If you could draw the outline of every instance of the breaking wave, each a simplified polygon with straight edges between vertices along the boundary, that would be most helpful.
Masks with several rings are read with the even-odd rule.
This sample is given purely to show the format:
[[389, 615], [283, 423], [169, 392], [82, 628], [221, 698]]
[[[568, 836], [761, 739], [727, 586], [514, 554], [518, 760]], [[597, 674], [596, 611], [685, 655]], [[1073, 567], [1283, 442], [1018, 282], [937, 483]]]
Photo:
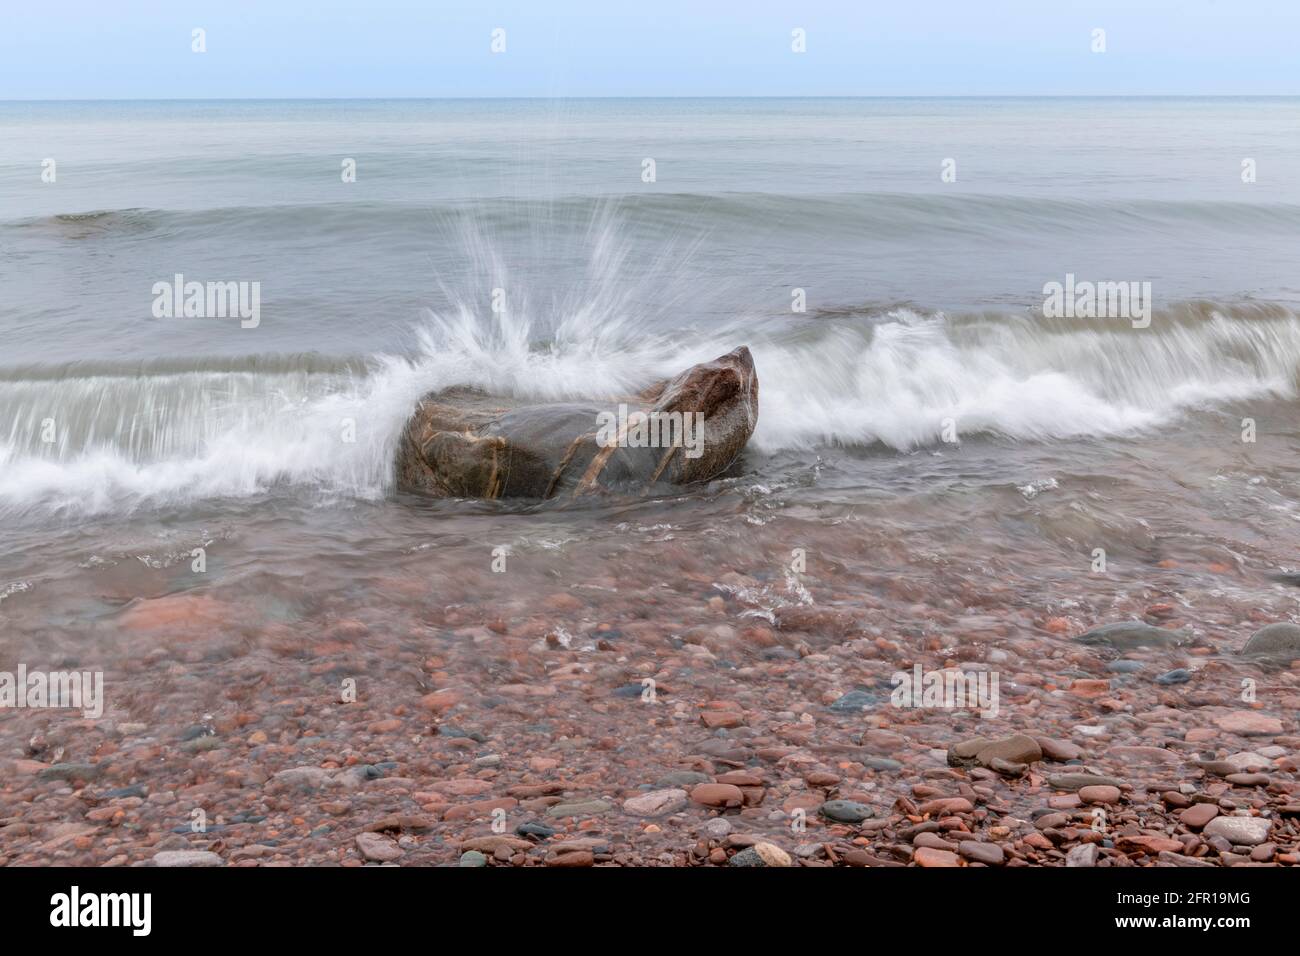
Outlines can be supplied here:
[[882, 444], [902, 451], [938, 442], [949, 419], [961, 437], [984, 433], [1025, 441], [1130, 434], [1174, 421], [1189, 410], [1260, 397], [1294, 400], [1300, 387], [1300, 318], [1282, 307], [1189, 303], [1156, 315], [1150, 329], [1086, 320], [1049, 320], [1030, 312], [948, 315], [905, 307], [850, 309], [790, 321], [754, 318], [703, 334], [655, 332], [618, 310], [620, 292], [611, 285], [582, 306], [562, 307], [551, 325], [476, 313], [467, 306], [426, 319], [409, 354], [334, 360], [311, 355], [143, 364], [83, 363], [60, 367], [29, 366], [0, 372], [0, 509], [83, 513], [216, 497], [242, 497], [294, 485], [328, 495], [376, 498], [391, 492], [391, 465], [398, 434], [417, 398], [429, 390], [459, 384], [540, 400], [624, 394], [744, 343], [751, 346], [761, 383], [760, 423], [752, 445], [760, 453], [821, 446]]

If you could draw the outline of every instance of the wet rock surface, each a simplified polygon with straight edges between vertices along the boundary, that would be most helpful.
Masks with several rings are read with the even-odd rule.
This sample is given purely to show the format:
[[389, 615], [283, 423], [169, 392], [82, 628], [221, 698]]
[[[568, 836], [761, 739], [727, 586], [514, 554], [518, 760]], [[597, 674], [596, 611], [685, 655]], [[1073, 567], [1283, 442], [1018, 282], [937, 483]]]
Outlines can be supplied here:
[[749, 349], [742, 346], [709, 362], [702, 363], [621, 402], [517, 403], [462, 387], [432, 394], [420, 401], [400, 440], [395, 468], [400, 488], [441, 496], [491, 499], [520, 497], [543, 499], [590, 494], [599, 490], [643, 493], [658, 485], [675, 486], [712, 479], [733, 465], [752, 435], [758, 419], [758, 383]]

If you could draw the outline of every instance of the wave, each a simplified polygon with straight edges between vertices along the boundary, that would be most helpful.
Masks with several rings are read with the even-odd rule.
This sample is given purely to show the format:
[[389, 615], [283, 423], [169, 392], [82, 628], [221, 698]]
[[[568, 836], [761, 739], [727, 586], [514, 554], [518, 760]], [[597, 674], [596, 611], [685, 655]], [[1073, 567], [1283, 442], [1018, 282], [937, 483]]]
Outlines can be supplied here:
[[1173, 422], [1191, 410], [1264, 397], [1293, 401], [1300, 393], [1300, 317], [1279, 305], [1194, 302], [1157, 312], [1147, 330], [1124, 323], [1050, 319], [1026, 311], [945, 315], [900, 304], [833, 310], [796, 321], [750, 316], [708, 330], [653, 331], [628, 309], [628, 289], [610, 281], [582, 303], [559, 304], [552, 321], [530, 320], [527, 303], [509, 320], [461, 306], [418, 327], [410, 354], [336, 359], [313, 355], [35, 366], [0, 371], [0, 511], [84, 514], [224, 497], [246, 497], [286, 486], [330, 497], [379, 498], [391, 492], [393, 456], [398, 435], [417, 398], [429, 390], [460, 384], [540, 400], [621, 395], [745, 343], [752, 349], [761, 383], [760, 421], [752, 445], [757, 454], [830, 445], [881, 445], [905, 451], [939, 442], [948, 423], [963, 438], [984, 433], [1022, 441], [1127, 435]]
[[1191, 410], [1262, 397], [1291, 400], [1300, 395], [1300, 319], [1288, 309], [1270, 305], [1225, 306], [1198, 301], [1155, 312], [1150, 328], [1136, 330], [1129, 322], [1046, 318], [1034, 312], [998, 312], [952, 316], [897, 307], [867, 324], [846, 315], [826, 320], [812, 337], [771, 350], [756, 349], [763, 401], [755, 444], [766, 450], [834, 444], [882, 444], [903, 451], [941, 441], [947, 424], [961, 437], [985, 433], [1023, 441], [1130, 435], [1174, 421]]
[[177, 235], [223, 229], [256, 230], [260, 237], [298, 238], [305, 229], [328, 235], [373, 227], [377, 230], [426, 230], [430, 221], [464, 217], [503, 233], [543, 221], [583, 226], [614, 207], [627, 215], [626, 228], [671, 229], [686, 221], [719, 227], [767, 227], [824, 234], [828, 230], [873, 236], [1060, 234], [1063, 222], [1075, 231], [1101, 229], [1130, 234], [1150, 234], [1151, 230], [1208, 227], [1221, 231], [1292, 233], [1300, 227], [1300, 204], [1211, 200], [1120, 200], [1092, 201], [994, 194], [953, 194], [878, 192], [826, 193], [788, 193], [727, 191], [483, 198], [446, 200], [431, 204], [375, 201], [279, 204], [182, 209], [129, 208], [68, 213], [1, 221], [0, 229], [23, 229], [61, 238], [91, 239], [121, 236]]

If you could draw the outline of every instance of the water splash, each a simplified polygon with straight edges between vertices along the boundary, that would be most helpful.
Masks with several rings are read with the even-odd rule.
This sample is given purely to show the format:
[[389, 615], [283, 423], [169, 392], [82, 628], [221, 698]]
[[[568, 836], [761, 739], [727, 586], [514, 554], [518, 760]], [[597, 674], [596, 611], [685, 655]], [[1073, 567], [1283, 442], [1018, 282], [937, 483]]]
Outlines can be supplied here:
[[[938, 443], [947, 425], [961, 438], [983, 433], [1028, 440], [1128, 434], [1173, 421], [1190, 409], [1261, 396], [1296, 399], [1300, 372], [1300, 319], [1284, 308], [1191, 303], [1157, 314], [1150, 329], [1134, 330], [1125, 323], [1046, 319], [1026, 311], [947, 316], [913, 307], [848, 309], [812, 316], [727, 318], [702, 332], [665, 318], [688, 314], [689, 288], [673, 278], [673, 266], [692, 251], [688, 242], [651, 263], [632, 261], [612, 207], [591, 223], [587, 266], [581, 280], [550, 300], [529, 299], [527, 281], [514, 281], [490, 239], [470, 222], [458, 224], [460, 246], [475, 264], [476, 291], [443, 289], [449, 306], [427, 314], [414, 330], [409, 353], [338, 360], [285, 356], [218, 362], [174, 359], [144, 367], [101, 364], [0, 371], [0, 512], [93, 513], [294, 489], [323, 497], [380, 498], [392, 491], [392, 462], [399, 434], [417, 398], [429, 391], [459, 384], [536, 400], [623, 395], [745, 343], [752, 349], [761, 384], [761, 412], [753, 446], [758, 453], [836, 445], [885, 445], [902, 450]], [[489, 289], [502, 289], [501, 310], [492, 310]]]

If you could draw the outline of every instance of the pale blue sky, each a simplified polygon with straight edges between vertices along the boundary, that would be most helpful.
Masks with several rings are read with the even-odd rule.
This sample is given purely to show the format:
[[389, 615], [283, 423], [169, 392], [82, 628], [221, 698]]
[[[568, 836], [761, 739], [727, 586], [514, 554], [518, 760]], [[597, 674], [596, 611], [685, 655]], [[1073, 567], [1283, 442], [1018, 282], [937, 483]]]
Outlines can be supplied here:
[[[397, 97], [787, 95], [1300, 95], [1300, 2], [1293, 0], [868, 0], [405, 0], [209, 0], [66, 0], [53, 4], [13, 1], [0, 18], [0, 99], [284, 97]], [[206, 28], [207, 53], [191, 53], [191, 29]], [[791, 53], [791, 30], [807, 31], [807, 53]], [[1092, 29], [1105, 28], [1107, 53], [1090, 52]], [[506, 52], [489, 52], [491, 30], [506, 29]]]

